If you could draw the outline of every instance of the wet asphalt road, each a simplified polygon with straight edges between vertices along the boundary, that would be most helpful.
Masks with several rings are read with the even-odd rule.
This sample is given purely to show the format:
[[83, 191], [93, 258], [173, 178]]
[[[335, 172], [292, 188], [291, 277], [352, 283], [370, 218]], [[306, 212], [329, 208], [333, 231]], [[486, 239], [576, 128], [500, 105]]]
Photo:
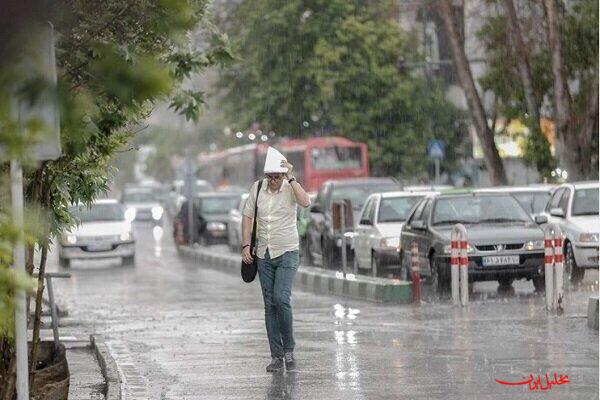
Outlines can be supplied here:
[[[135, 267], [122, 267], [117, 261], [73, 263], [71, 280], [57, 282], [57, 298], [70, 311], [60, 335], [82, 337], [95, 332], [105, 338], [117, 362], [124, 381], [125, 399], [490, 399], [598, 399], [598, 332], [586, 327], [587, 298], [598, 291], [598, 272], [587, 272], [584, 287], [566, 297], [567, 313], [560, 317], [546, 315], [544, 299], [533, 292], [533, 284], [525, 281], [513, 283], [514, 290], [498, 292], [497, 283], [475, 284], [474, 300], [467, 309], [455, 308], [443, 301], [415, 306], [381, 305], [294, 291], [294, 300], [297, 370], [283, 375], [272, 375], [265, 372], [269, 357], [264, 325], [262, 300], [258, 283], [244, 284], [239, 277], [219, 271], [216, 267], [197, 265], [179, 258], [168, 232], [144, 226], [137, 228], [137, 261]], [[569, 376], [570, 383], [555, 386], [543, 392], [529, 390], [528, 386], [506, 386], [498, 384], [494, 379], [515, 382], [553, 372]], [[50, 260], [49, 270], [59, 270], [55, 253]], [[216, 247], [214, 251], [226, 251], [224, 247]]]

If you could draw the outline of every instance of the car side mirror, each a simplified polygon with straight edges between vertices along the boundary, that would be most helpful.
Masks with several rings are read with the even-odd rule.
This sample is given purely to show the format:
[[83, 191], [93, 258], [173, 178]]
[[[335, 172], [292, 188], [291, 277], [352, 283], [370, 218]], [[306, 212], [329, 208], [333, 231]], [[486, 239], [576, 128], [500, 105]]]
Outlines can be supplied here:
[[322, 215], [323, 211], [322, 208], [317, 204], [311, 206], [310, 211], [312, 213], [321, 213]]
[[550, 214], [553, 216], [563, 218], [565, 217], [565, 215], [564, 211], [560, 208], [553, 208], [552, 210], [551, 208]]
[[426, 228], [424, 221], [416, 221], [412, 222], [410, 226], [414, 229], [419, 230], [425, 230]]
[[361, 219], [359, 223], [361, 225], [373, 225], [372, 221], [369, 219]]
[[547, 216], [543, 215], [536, 215], [534, 218], [535, 221], [537, 225], [545, 224], [549, 221], [548, 220]]

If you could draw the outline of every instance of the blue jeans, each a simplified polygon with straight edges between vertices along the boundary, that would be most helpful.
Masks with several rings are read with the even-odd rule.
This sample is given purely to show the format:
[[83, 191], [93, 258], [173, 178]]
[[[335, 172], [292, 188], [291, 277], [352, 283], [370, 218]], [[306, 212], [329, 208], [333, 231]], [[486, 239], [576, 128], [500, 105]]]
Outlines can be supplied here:
[[299, 250], [289, 251], [278, 257], [271, 259], [267, 248], [264, 259], [258, 259], [258, 273], [263, 295], [265, 310], [265, 321], [271, 354], [272, 358], [282, 358], [285, 352], [293, 352], [295, 344], [293, 333], [293, 319], [291, 301], [291, 291], [293, 283], [299, 264]]

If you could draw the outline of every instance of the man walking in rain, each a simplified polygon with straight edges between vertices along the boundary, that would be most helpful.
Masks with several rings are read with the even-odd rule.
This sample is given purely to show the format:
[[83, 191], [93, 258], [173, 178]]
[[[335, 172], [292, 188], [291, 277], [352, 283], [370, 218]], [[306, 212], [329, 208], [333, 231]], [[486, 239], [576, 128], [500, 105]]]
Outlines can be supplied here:
[[[288, 371], [295, 367], [293, 325], [293, 319], [291, 303], [291, 293], [293, 282], [299, 263], [299, 240], [296, 223], [297, 204], [305, 208], [311, 204], [308, 195], [293, 175], [293, 167], [282, 154], [269, 146], [264, 169], [265, 177], [257, 200], [258, 181], [253, 184], [243, 211], [242, 228], [242, 257], [245, 263], [251, 263], [254, 257], [258, 257], [258, 273], [262, 291], [265, 309], [265, 322], [272, 360], [266, 369], [268, 373], [282, 371], [285, 365]], [[250, 243], [256, 200], [258, 204], [257, 213], [257, 241], [255, 254], [250, 253]]]

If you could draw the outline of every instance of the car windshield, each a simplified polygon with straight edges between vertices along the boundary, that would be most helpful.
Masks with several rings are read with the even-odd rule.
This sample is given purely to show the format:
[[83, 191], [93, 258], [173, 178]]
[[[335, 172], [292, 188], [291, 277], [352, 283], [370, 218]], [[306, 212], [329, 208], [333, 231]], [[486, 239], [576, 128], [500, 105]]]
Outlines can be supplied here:
[[350, 199], [354, 209], [358, 210], [362, 208], [368, 196], [373, 193], [380, 192], [396, 191], [400, 189], [398, 185], [391, 183], [370, 184], [362, 184], [355, 186], [343, 186], [334, 188], [332, 196], [332, 200]]
[[74, 217], [83, 223], [88, 222], [100, 222], [121, 221], [125, 220], [124, 211], [121, 205], [117, 203], [110, 203], [108, 204], [94, 204], [90, 207], [82, 205], [71, 208], [71, 211]]
[[531, 222], [531, 218], [515, 198], [509, 195], [501, 195], [497, 196], [476, 196], [440, 198], [436, 203], [432, 223], [435, 225], [464, 223], [468, 224], [489, 223], [524, 223]]
[[128, 191], [123, 194], [123, 202], [130, 203], [146, 203], [157, 202], [156, 197], [154, 193], [150, 191]]
[[585, 189], [579, 189], [575, 190], [575, 193], [572, 208], [572, 216], [595, 215], [599, 215], [599, 188], [587, 188]]
[[378, 222], [382, 223], [389, 222], [401, 222], [406, 220], [409, 213], [416, 203], [421, 200], [424, 196], [411, 196], [407, 197], [402, 197], [384, 198], [382, 199], [379, 207]]
[[520, 192], [516, 193], [513, 193], [513, 195], [525, 209], [527, 211], [532, 214], [538, 214], [544, 211], [550, 196], [550, 192]]
[[236, 209], [241, 198], [237, 197], [212, 197], [210, 198], [204, 198], [200, 200], [201, 206], [200, 210], [202, 214], [226, 214], [232, 209]]

